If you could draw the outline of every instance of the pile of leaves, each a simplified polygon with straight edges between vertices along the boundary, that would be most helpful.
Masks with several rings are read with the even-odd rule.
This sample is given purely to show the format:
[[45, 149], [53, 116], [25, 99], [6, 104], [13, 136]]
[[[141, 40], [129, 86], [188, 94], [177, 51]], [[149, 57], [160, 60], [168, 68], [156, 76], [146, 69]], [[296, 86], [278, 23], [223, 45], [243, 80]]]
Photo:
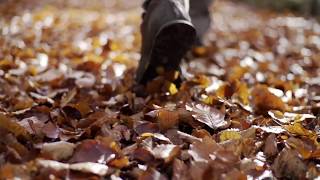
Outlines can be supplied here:
[[43, 1], [39, 2], [7, 1], [0, 5], [0, 117], [0, 179], [99, 179], [240, 179], [286, 178], [291, 179], [314, 179], [320, 176], [320, 45], [320, 24], [313, 20], [286, 14], [275, 14], [271, 12], [260, 12], [241, 5], [228, 2], [217, 2], [213, 8], [214, 24], [205, 40], [206, 46], [194, 48], [187, 56], [182, 66], [182, 73], [185, 78], [180, 87], [160, 77], [151, 82], [142, 90], [133, 88], [135, 72], [139, 58], [140, 36], [139, 28], [141, 12], [138, 1], [135, 8], [123, 8], [113, 1], [114, 6], [100, 1], [102, 5], [92, 8], [80, 5], [82, 1], [75, 5], [70, 1]]

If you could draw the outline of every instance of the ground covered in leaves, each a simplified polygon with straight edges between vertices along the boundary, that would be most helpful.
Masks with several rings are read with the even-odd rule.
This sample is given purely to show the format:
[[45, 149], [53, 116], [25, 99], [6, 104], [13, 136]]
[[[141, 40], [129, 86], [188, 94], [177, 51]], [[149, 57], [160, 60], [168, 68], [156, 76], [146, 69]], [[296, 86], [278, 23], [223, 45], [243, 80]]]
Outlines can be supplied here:
[[320, 24], [313, 20], [286, 14], [280, 14], [252, 9], [241, 5], [228, 2], [217, 2], [213, 8], [214, 25], [206, 38], [206, 46], [196, 48], [188, 54], [182, 68], [185, 80], [179, 89], [171, 82], [159, 78], [147, 85], [145, 92], [132, 91], [135, 68], [139, 59], [140, 37], [139, 33], [140, 15], [139, 3], [135, 1], [61, 1], [9, 1], [0, 5], [0, 179], [80, 179], [225, 179], [263, 179], [267, 178], [316, 179], [320, 174], [320, 75]]

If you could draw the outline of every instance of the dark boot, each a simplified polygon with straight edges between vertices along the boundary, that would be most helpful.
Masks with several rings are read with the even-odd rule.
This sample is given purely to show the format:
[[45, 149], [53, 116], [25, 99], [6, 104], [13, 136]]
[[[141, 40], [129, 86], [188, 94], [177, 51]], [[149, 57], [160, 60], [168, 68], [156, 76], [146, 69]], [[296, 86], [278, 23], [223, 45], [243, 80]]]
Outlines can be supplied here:
[[190, 0], [190, 14], [192, 22], [197, 32], [197, 36], [196, 45], [201, 45], [202, 43], [202, 39], [203, 37], [210, 27], [211, 22], [210, 11], [209, 9], [213, 2], [213, 0]]
[[192, 24], [188, 11], [189, 4], [188, 0], [149, 0], [144, 3], [145, 12], [143, 16], [143, 22], [141, 26], [142, 39], [141, 58], [137, 72], [136, 81], [140, 84], [144, 84], [153, 79], [159, 75], [169, 74], [177, 70], [178, 70], [181, 60], [185, 54], [192, 46], [196, 37], [196, 31]]

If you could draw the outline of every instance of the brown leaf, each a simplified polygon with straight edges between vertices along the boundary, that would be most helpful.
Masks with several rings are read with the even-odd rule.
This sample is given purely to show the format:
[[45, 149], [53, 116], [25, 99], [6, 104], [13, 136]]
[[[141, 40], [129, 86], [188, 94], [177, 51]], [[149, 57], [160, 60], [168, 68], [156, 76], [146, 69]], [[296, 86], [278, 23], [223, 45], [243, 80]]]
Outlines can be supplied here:
[[307, 170], [307, 167], [303, 161], [298, 157], [298, 153], [295, 151], [290, 149], [284, 148], [277, 157], [272, 165], [272, 170], [273, 170], [276, 177], [279, 178], [298, 179], [296, 180], [301, 179], [306, 176], [305, 175]]
[[206, 162], [211, 159], [210, 155], [217, 151], [221, 148], [212, 138], [206, 137], [203, 140], [202, 138], [202, 142], [197, 142], [193, 143], [190, 147], [190, 149], [188, 152], [193, 158], [196, 161], [202, 162]]
[[129, 161], [128, 157], [120, 157], [122, 158], [111, 160], [110, 164], [109, 162], [108, 165], [113, 167], [121, 169], [129, 166]]
[[138, 132], [136, 133], [140, 135], [146, 133], [158, 133], [160, 130], [158, 124], [154, 123], [153, 123], [145, 122], [147, 123], [143, 123], [139, 125], [135, 128], [135, 131]]
[[22, 136], [26, 138], [29, 138], [29, 132], [22, 126], [8, 117], [7, 117], [4, 115], [0, 114], [0, 128], [2, 128], [6, 129], [14, 134], [16, 135], [14, 136]]
[[176, 125], [178, 124], [179, 120], [179, 116], [178, 112], [175, 112], [164, 109], [160, 109], [157, 114], [157, 117], [160, 127], [161, 130], [166, 130], [172, 128]]
[[154, 157], [151, 152], [143, 148], [140, 148], [136, 149], [133, 153], [133, 155], [132, 155], [134, 159], [147, 163], [149, 163], [153, 161], [154, 161], [155, 158]]
[[32, 117], [24, 119], [18, 122], [18, 124], [19, 124], [23, 127], [31, 134], [41, 135], [40, 134], [45, 124], [36, 117], [34, 116], [32, 116]]
[[175, 159], [173, 163], [173, 172], [172, 179], [175, 180], [185, 180], [189, 179], [189, 177], [188, 166], [182, 161], [178, 159]]
[[67, 105], [68, 106], [65, 106], [61, 109], [62, 111], [65, 115], [67, 117], [71, 119], [78, 119], [78, 120], [82, 118], [82, 115], [80, 111], [77, 111], [79, 110], [75, 108], [75, 107]]
[[251, 93], [252, 97], [252, 103], [255, 110], [258, 113], [266, 114], [269, 110], [278, 110], [284, 112], [286, 109], [284, 102], [278, 97], [270, 92], [268, 89], [268, 87], [264, 85], [259, 85], [255, 86]]
[[267, 138], [265, 142], [264, 151], [264, 153], [268, 158], [276, 156], [279, 152], [278, 151], [277, 144], [277, 140], [275, 134], [270, 134]]
[[152, 168], [148, 168], [145, 172], [144, 171], [138, 179], [139, 180], [167, 180], [167, 178], [161, 174], [161, 173], [156, 170]]
[[60, 106], [63, 107], [65, 106], [73, 100], [73, 99], [77, 94], [77, 89], [75, 88], [73, 89], [67, 93], [62, 97]]
[[60, 131], [58, 127], [54, 124], [51, 122], [47, 122], [49, 123], [45, 124], [42, 130], [42, 134], [43, 132], [46, 136], [47, 137], [53, 139], [57, 139], [59, 137]]
[[112, 149], [110, 147], [95, 140], [84, 140], [86, 141], [82, 141], [82, 143], [77, 146], [73, 155], [71, 159], [70, 158], [70, 162], [74, 163], [85, 162], [101, 163], [103, 164], [107, 163], [115, 158], [117, 153]]
[[213, 129], [217, 129], [223, 127], [224, 127], [228, 124], [227, 123], [225, 120], [225, 114], [220, 111], [219, 110], [214, 108], [207, 105], [199, 104], [191, 103], [193, 104], [186, 105], [186, 109], [189, 111], [193, 112], [193, 117], [198, 121], [205, 124], [211, 128]]
[[292, 137], [290, 137], [287, 141], [286, 139], [286, 144], [290, 146], [290, 147], [294, 149], [300, 154], [303, 159], [309, 159], [312, 155], [313, 151], [312, 147], [305, 142], [299, 139]]

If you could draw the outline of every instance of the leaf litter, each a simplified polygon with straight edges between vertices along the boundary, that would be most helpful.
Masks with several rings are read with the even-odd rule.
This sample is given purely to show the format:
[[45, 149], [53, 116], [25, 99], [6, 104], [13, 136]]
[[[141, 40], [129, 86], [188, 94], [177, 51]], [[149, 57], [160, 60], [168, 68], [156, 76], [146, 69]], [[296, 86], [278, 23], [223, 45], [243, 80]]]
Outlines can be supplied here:
[[0, 179], [155, 179], [262, 179], [266, 178], [293, 179], [315, 179], [320, 177], [320, 146], [319, 142], [320, 128], [320, 77], [320, 25], [317, 21], [287, 13], [281, 14], [253, 9], [241, 4], [228, 1], [217, 1], [212, 9], [214, 24], [207, 35], [205, 46], [195, 48], [187, 55], [188, 63], [183, 63], [181, 69], [186, 78], [179, 87], [161, 77], [149, 83], [145, 89], [132, 90], [135, 70], [139, 61], [140, 33], [140, 5], [138, 1], [80, 1], [76, 4], [72, 1], [5, 1], [0, 4], [0, 137]]

